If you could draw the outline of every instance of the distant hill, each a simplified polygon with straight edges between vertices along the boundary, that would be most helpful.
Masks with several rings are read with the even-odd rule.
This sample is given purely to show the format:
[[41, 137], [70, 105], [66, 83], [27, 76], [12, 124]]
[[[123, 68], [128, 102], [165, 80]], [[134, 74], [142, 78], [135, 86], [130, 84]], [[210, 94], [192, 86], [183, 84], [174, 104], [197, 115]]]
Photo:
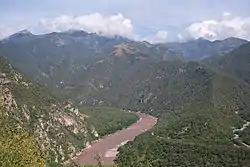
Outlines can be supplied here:
[[246, 43], [248, 44], [243, 45], [224, 56], [216, 58], [209, 58], [204, 60], [204, 64], [205, 63], [213, 68], [232, 76], [233, 76], [247, 83], [248, 84], [250, 84], [250, 43]]
[[212, 42], [208, 40], [201, 38], [182, 43], [170, 43], [162, 44], [183, 57], [184, 57], [191, 60], [200, 60], [208, 57], [219, 56], [227, 53], [248, 42], [248, 41], [242, 39], [236, 38], [231, 37], [224, 40], [219, 40]]

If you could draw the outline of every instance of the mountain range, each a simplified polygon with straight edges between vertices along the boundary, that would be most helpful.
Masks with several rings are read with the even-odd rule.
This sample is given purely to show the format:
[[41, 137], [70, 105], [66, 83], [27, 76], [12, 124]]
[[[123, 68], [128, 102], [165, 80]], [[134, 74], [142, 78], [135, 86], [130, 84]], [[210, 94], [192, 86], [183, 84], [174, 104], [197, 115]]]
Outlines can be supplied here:
[[[1, 41], [0, 46], [0, 54], [28, 76], [33, 78], [38, 81], [47, 85], [58, 92], [67, 92], [62, 96], [67, 98], [72, 97], [72, 93], [76, 92], [83, 87], [87, 88], [88, 84], [99, 87], [93, 83], [95, 79], [88, 74], [93, 73], [98, 69], [103, 72], [108, 69], [104, 66], [109, 62], [109, 66], [117, 65], [117, 68], [120, 68], [119, 62], [123, 65], [127, 64], [127, 68], [132, 68], [145, 62], [158, 62], [179, 61], [200, 60], [205, 57], [209, 57], [223, 54], [229, 52], [248, 41], [235, 38], [231, 38], [221, 41], [210, 42], [209, 40], [200, 39], [183, 43], [153, 44], [146, 42], [138, 42], [121, 37], [110, 37], [100, 36], [96, 34], [83, 31], [70, 31], [59, 33], [53, 33], [41, 35], [34, 35], [27, 30], [23, 30]], [[110, 77], [103, 75], [102, 78], [106, 78], [103, 84], [108, 84]], [[80, 96], [89, 92], [89, 90], [83, 90]], [[97, 75], [101, 74], [97, 71]], [[109, 71], [107, 75], [111, 74]], [[87, 76], [91, 78], [86, 79]], [[105, 68], [104, 70], [99, 68]]]
[[194, 60], [202, 60], [202, 59], [214, 56], [220, 56], [225, 54], [248, 42], [249, 41], [233, 37], [223, 40], [217, 40], [212, 42], [203, 38], [200, 38], [196, 40], [192, 40], [184, 43], [171, 43], [163, 44], [180, 55], [189, 59]]
[[[250, 42], [236, 38], [230, 38], [220, 41], [213, 42], [203, 39], [199, 39], [182, 43], [151, 44], [147, 42], [140, 42], [120, 37], [107, 37], [81, 31], [72, 31], [39, 35], [34, 35], [27, 31], [21, 31], [5, 39], [0, 42], [0, 53], [5, 60], [1, 60], [2, 83], [7, 82], [7, 86], [3, 83], [1, 88], [5, 110], [5, 116], [9, 118], [9, 123], [22, 127], [35, 136], [38, 141], [47, 141], [54, 161], [60, 162], [72, 153], [71, 148], [78, 150], [85, 146], [90, 138], [84, 115], [76, 108], [89, 106], [93, 107], [112, 107], [145, 112], [159, 118], [159, 122], [151, 131], [140, 136], [133, 142], [122, 147], [116, 161], [120, 167], [137, 166], [248, 166], [250, 158], [250, 139], [249, 126], [250, 116], [248, 99], [250, 98], [250, 80], [249, 72]], [[60, 101], [72, 101], [77, 107], [72, 104], [63, 105]], [[52, 91], [53, 96], [60, 98], [59, 101], [47, 92]], [[59, 132], [61, 137], [56, 136]], [[81, 146], [80, 141], [84, 141]], [[39, 146], [44, 146], [41, 142]]]

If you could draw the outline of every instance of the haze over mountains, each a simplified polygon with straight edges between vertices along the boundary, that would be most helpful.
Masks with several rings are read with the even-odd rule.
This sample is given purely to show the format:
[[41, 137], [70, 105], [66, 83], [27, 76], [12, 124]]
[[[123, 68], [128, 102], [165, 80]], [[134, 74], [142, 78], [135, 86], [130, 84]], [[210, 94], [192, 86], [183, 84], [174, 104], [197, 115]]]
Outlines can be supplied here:
[[[23, 119], [14, 120], [19, 122], [20, 126], [36, 136], [38, 131], [50, 140], [46, 140], [51, 146], [50, 150], [59, 163], [72, 153], [68, 150], [73, 146], [76, 150], [82, 148], [80, 141], [84, 141], [85, 146], [92, 133], [84, 122], [85, 117], [74, 107], [66, 107], [49, 95], [44, 93], [44, 88], [28, 80], [11, 66], [18, 69], [31, 79], [46, 85], [51, 92], [62, 101], [71, 101], [79, 107], [83, 106], [100, 107], [114, 107], [129, 110], [137, 110], [151, 114], [159, 118], [159, 122], [153, 130], [139, 137], [133, 142], [121, 148], [117, 160], [119, 167], [138, 166], [223, 166], [248, 166], [250, 159], [250, 135], [249, 131], [250, 107], [248, 101], [250, 97], [250, 77], [249, 73], [250, 45], [248, 41], [236, 38], [230, 38], [220, 41], [213, 42], [203, 39], [194, 40], [183, 43], [171, 43], [151, 44], [147, 42], [140, 42], [117, 36], [113, 37], [108, 37], [82, 31], [72, 31], [39, 35], [34, 35], [27, 31], [21, 31], [0, 42], [0, 55], [9, 61], [1, 60], [1, 71], [11, 83], [9, 89], [15, 98], [16, 104], [11, 100], [12, 104], [6, 108], [6, 117], [12, 120], [20, 115], [24, 115]], [[66, 122], [58, 120], [69, 116], [75, 123], [71, 125], [65, 125]], [[51, 120], [47, 131], [40, 126]], [[57, 138], [57, 131], [62, 135]], [[25, 123], [29, 117], [32, 121]], [[44, 146], [40, 142], [38, 146]], [[67, 142], [71, 146], [66, 146]]]

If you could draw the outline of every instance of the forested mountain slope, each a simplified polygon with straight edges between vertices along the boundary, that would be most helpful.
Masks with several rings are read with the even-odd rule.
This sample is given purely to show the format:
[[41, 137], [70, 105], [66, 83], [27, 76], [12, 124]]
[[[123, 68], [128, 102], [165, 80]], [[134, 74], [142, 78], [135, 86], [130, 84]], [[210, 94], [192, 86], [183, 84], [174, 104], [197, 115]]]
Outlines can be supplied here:
[[[248, 100], [250, 97], [250, 89], [240, 82], [222, 75], [210, 72], [204, 81], [194, 87], [192, 93], [199, 97], [188, 103], [179, 108], [174, 108], [161, 111], [159, 118], [159, 122], [155, 128], [150, 132], [138, 137], [134, 142], [127, 145], [120, 149], [120, 153], [116, 162], [122, 167], [137, 166], [184, 166], [189, 167], [198, 166], [225, 166], [229, 167], [234, 166], [248, 166], [250, 158], [250, 150], [248, 145], [250, 141], [248, 129], [250, 117]], [[190, 98], [189, 96], [182, 96], [177, 101], [184, 101]], [[171, 97], [167, 99], [175, 99]]]
[[[250, 117], [249, 106], [250, 90], [248, 77], [250, 49], [249, 44], [246, 44], [228, 54], [223, 57], [208, 59], [203, 62], [205, 64], [199, 66], [200, 76], [197, 75], [197, 71], [189, 71], [185, 81], [190, 85], [195, 80], [197, 84], [190, 86], [192, 91], [191, 95], [197, 96], [199, 98], [193, 98], [189, 95], [185, 96], [172, 96], [165, 98], [171, 101], [177, 97], [181, 104], [177, 105], [179, 107], [167, 109], [167, 105], [160, 113], [159, 122], [155, 128], [150, 132], [138, 137], [135, 142], [129, 144], [120, 149], [120, 153], [116, 162], [122, 167], [127, 166], [206, 166], [230, 167], [247, 166], [250, 162], [250, 140], [249, 133]], [[186, 99], [190, 103], [183, 103]], [[195, 99], [190, 102], [190, 98]], [[169, 92], [174, 91], [171, 88]], [[194, 78], [190, 77], [194, 74]], [[181, 86], [182, 88], [188, 86]], [[164, 88], [168, 89], [169, 86]], [[186, 83], [182, 81], [180, 83]]]
[[29, 32], [25, 31], [23, 32], [19, 32], [0, 42], [0, 52], [16, 67], [26, 74], [55, 88], [60, 85], [70, 77], [70, 75], [79, 74], [79, 72], [85, 69], [96, 60], [102, 59], [109, 55], [117, 45], [122, 45], [126, 46], [128, 44], [137, 50], [141, 50], [143, 55], [149, 55], [158, 59], [167, 59], [168, 48], [164, 47], [159, 48], [144, 42], [137, 42], [121, 37], [111, 37], [99, 36], [99, 35], [82, 31], [73, 31], [58, 33], [53, 33], [42, 35], [34, 35]]
[[[0, 57], [0, 93], [1, 115], [0, 119], [1, 123], [1, 136], [0, 140], [1, 144], [1, 156], [0, 163], [6, 166], [29, 166], [37, 166], [52, 165], [55, 163], [61, 163], [71, 158], [83, 148], [89, 145], [92, 141], [111, 133], [124, 128], [137, 121], [138, 116], [113, 108], [83, 108], [79, 109], [73, 105], [70, 101], [62, 103], [55, 98], [51, 96], [46, 87], [40, 85], [28, 79], [4, 59]], [[16, 145], [21, 142], [22, 144]]]
[[240, 47], [231, 52], [224, 56], [215, 58], [211, 58], [204, 60], [204, 63], [211, 67], [212, 68], [222, 72], [230, 75], [233, 77], [235, 77], [249, 84], [250, 82], [250, 43], [246, 43], [248, 44], [243, 45]]
[[[10, 124], [21, 127], [26, 130], [31, 134], [33, 134], [41, 150], [48, 153], [52, 158], [53, 161], [58, 162], [65, 160], [74, 154], [78, 150], [85, 146], [88, 138], [88, 132], [84, 122], [85, 116], [79, 112], [77, 108], [71, 107], [70, 105], [64, 106], [52, 97], [49, 94], [44, 87], [40, 86], [36, 83], [26, 79], [23, 75], [16, 70], [7, 62], [1, 58], [0, 61], [1, 104], [4, 106], [3, 115]], [[79, 142], [83, 143], [80, 146]]]
[[35, 166], [40, 167], [45, 167], [46, 165], [46, 154], [43, 154], [38, 148], [35, 141], [34, 137], [29, 135], [28, 133], [19, 127], [12, 125], [5, 120], [7, 118], [2, 114], [6, 111], [5, 110], [3, 106], [3, 103], [1, 103], [0, 110], [0, 131], [1, 135], [0, 138], [0, 166], [7, 167], [17, 167], [24, 166], [31, 167]]

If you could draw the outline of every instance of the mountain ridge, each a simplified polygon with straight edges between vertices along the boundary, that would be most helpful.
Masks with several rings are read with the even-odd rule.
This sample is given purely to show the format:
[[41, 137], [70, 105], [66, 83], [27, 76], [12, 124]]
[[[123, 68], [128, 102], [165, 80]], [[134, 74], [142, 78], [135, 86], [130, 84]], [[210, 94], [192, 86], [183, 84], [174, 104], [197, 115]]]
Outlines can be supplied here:
[[[48, 86], [56, 95], [64, 100], [69, 100], [80, 106], [88, 106], [101, 108], [106, 107], [114, 107], [148, 113], [159, 118], [159, 122], [155, 128], [127, 145], [122, 148], [117, 160], [120, 166], [163, 166], [167, 164], [185, 166], [205, 166], [209, 162], [214, 166], [222, 166], [222, 164], [247, 164], [249, 155], [248, 146], [250, 142], [249, 133], [249, 127], [239, 131], [250, 120], [250, 116], [248, 100], [250, 96], [248, 69], [249, 46], [245, 44], [230, 52], [235, 46], [234, 37], [225, 41], [209, 42], [203, 39], [183, 44], [188, 48], [192, 48], [189, 53], [201, 53], [211, 55], [202, 61], [191, 61], [183, 55], [179, 55], [179, 50], [175, 51], [164, 44], [157, 44], [153, 45], [143, 42], [138, 42], [127, 39], [111, 38], [81, 32], [73, 35], [62, 33], [47, 34], [38, 38], [37, 35], [32, 41], [25, 41], [16, 43], [12, 41], [0, 44], [0, 52], [21, 71], [33, 78]], [[51, 98], [45, 96], [40, 100], [47, 112], [52, 110], [56, 115], [51, 118], [61, 118], [62, 112], [66, 116], [70, 115], [72, 119], [77, 120], [78, 116], [74, 112], [76, 108], [72, 109], [72, 113]], [[23, 89], [30, 82], [20, 79], [20, 83], [15, 80], [16, 75], [11, 73], [13, 83], [18, 82], [18, 90]], [[166, 157], [164, 149], [169, 149], [175, 147], [173, 153], [177, 159], [171, 162], [171, 151]], [[32, 104], [37, 103], [36, 99], [30, 98], [30, 105], [20, 99], [17, 104], [26, 104], [32, 108]], [[34, 97], [35, 93], [31, 93], [26, 96], [21, 96], [19, 90], [16, 95], [25, 99], [29, 96]], [[59, 120], [55, 120], [55, 127], [64, 127]], [[199, 154], [207, 154], [207, 158], [199, 160]], [[79, 121], [79, 127], [85, 127], [84, 119]], [[231, 40], [234, 46], [224, 47], [223, 42], [227, 45]], [[77, 139], [84, 140], [87, 144], [87, 136], [81, 136]], [[148, 145], [153, 147], [145, 147], [141, 148], [141, 144]], [[27, 107], [21, 105], [21, 109], [25, 111]], [[241, 62], [241, 67], [237, 66], [236, 62]], [[74, 134], [74, 128], [68, 129]], [[217, 47], [216, 52], [209, 52]], [[33, 88], [41, 93], [40, 88]], [[239, 60], [233, 61], [237, 55]], [[226, 157], [216, 161], [221, 156]], [[204, 57], [200, 54], [194, 56]], [[64, 121], [70, 123], [71, 119]], [[226, 147], [229, 152], [224, 152]], [[43, 99], [49, 99], [50, 103]], [[62, 147], [67, 150], [68, 146]], [[150, 155], [146, 152], [155, 153]], [[81, 148], [76, 144], [77, 149]], [[190, 156], [190, 152], [195, 153]]]

